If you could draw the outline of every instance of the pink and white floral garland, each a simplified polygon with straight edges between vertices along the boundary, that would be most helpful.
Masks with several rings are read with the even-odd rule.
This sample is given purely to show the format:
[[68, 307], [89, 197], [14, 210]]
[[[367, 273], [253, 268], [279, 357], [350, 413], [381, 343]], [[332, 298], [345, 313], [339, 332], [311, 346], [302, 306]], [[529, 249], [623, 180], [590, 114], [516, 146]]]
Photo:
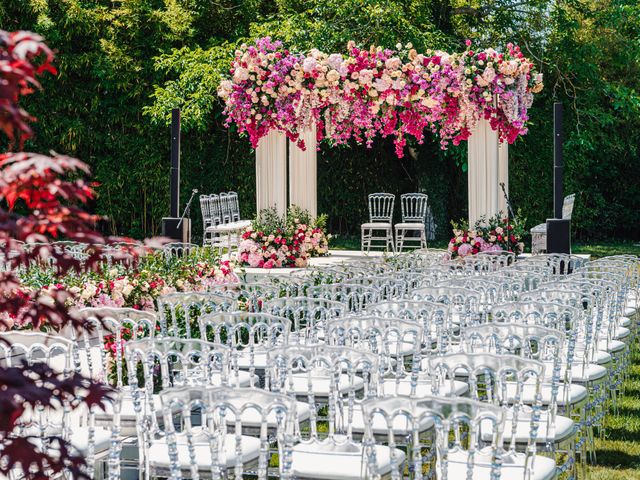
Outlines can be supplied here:
[[468, 139], [474, 127], [481, 118], [489, 120], [493, 129], [499, 132], [501, 140], [513, 143], [518, 136], [527, 133], [528, 110], [532, 103], [533, 95], [543, 88], [542, 77], [517, 46], [508, 43], [506, 52], [500, 53], [493, 49], [474, 52], [468, 40], [466, 52], [453, 54], [437, 51], [418, 52], [409, 44], [405, 46], [398, 44], [396, 51], [374, 46], [368, 49], [359, 49], [354, 42], [349, 42], [346, 55], [324, 53], [316, 49], [304, 54], [290, 52], [279, 42], [266, 37], [256, 41], [255, 45], [242, 45], [236, 52], [230, 71], [230, 78], [221, 82], [218, 93], [225, 103], [226, 125], [236, 124], [240, 133], [247, 133], [254, 148], [260, 139], [272, 130], [280, 130], [304, 149], [299, 134], [316, 123], [318, 142], [325, 137], [334, 144], [342, 144], [352, 139], [370, 146], [376, 136], [393, 136], [398, 157], [402, 157], [407, 135], [411, 135], [421, 143], [426, 128], [440, 136], [442, 147]]

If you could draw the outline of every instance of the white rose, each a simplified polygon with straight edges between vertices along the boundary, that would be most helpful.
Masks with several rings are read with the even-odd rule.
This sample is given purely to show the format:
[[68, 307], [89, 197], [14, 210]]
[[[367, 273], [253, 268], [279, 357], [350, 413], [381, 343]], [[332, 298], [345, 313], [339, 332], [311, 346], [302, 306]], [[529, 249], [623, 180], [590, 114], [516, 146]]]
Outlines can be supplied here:
[[123, 296], [128, 297], [134, 289], [134, 287], [130, 284], [126, 284], [122, 290], [122, 292]]

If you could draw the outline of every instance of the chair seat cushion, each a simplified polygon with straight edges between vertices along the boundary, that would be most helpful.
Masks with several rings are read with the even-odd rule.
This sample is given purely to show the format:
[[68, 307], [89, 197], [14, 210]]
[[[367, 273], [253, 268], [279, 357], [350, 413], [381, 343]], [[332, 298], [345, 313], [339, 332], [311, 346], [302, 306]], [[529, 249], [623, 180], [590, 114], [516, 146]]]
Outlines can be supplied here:
[[361, 228], [368, 229], [391, 229], [392, 227], [391, 223], [379, 222], [371, 222], [369, 223], [365, 223], [361, 225]]
[[[256, 408], [246, 408], [240, 415], [240, 420], [243, 428], [259, 428], [262, 423], [262, 415]], [[311, 411], [309, 404], [302, 402], [296, 402], [296, 414], [298, 422], [303, 422], [309, 419]], [[278, 424], [277, 417], [277, 413], [273, 410], [271, 410], [266, 417], [268, 428], [273, 429], [277, 428]], [[235, 417], [232, 411], [229, 410], [226, 416], [227, 423], [232, 427], [235, 423]], [[239, 409], [243, 406], [243, 400], [235, 401], [232, 398], [229, 402]]]
[[[555, 429], [549, 429], [549, 415], [547, 411], [541, 411], [540, 418], [537, 427], [536, 443], [541, 444], [545, 444], [551, 442], [556, 445], [570, 438], [575, 434], [577, 430], [575, 422], [569, 418], [561, 415], [555, 415]], [[531, 413], [521, 411], [518, 415], [518, 420], [516, 424], [515, 439], [517, 444], [525, 444], [529, 442], [531, 430]], [[513, 409], [507, 409], [505, 419], [505, 425], [503, 433], [503, 439], [505, 444], [509, 444], [514, 436], [512, 428], [513, 424]], [[483, 441], [490, 442], [492, 438], [492, 422], [487, 419], [482, 421], [481, 428]], [[553, 438], [548, 437], [553, 434]]]
[[[362, 445], [335, 436], [336, 441], [329, 439], [321, 441], [316, 440], [299, 444], [293, 447], [292, 466], [292, 473], [295, 478], [333, 480], [351, 480], [368, 478], [366, 467], [366, 460]], [[375, 453], [378, 471], [382, 475], [388, 474], [391, 470], [391, 457], [392, 451], [388, 446], [375, 445]], [[404, 452], [398, 449], [393, 449], [398, 464], [404, 462], [405, 456]]]
[[[584, 386], [575, 384], [566, 385], [560, 384], [557, 395], [557, 404], [563, 407], [579, 405], [587, 400], [588, 396], [588, 391]], [[528, 405], [533, 405], [536, 401], [536, 391], [535, 384], [531, 383], [525, 383], [521, 393], [522, 402]], [[541, 390], [541, 399], [543, 405], [550, 405], [553, 393], [551, 384], [543, 383]], [[517, 386], [516, 382], [508, 382], [506, 386], [508, 398], [512, 400], [516, 398]], [[565, 392], [567, 392], [567, 397], [565, 400]]]
[[[412, 395], [412, 390], [411, 382], [409, 378], [398, 380], [389, 378], [382, 381], [383, 395]], [[453, 396], [464, 396], [468, 391], [468, 384], [461, 381], [455, 380], [452, 387], [451, 382], [447, 382], [439, 386], [437, 395], [446, 397]], [[414, 395], [419, 397], [434, 395], [430, 378], [425, 379], [423, 378], [418, 380]]]
[[[291, 385], [287, 379], [285, 387], [290, 393], [294, 393], [296, 396], [307, 397], [309, 390], [309, 381], [307, 373], [296, 373], [291, 376]], [[311, 379], [312, 390], [315, 396], [320, 397], [328, 397], [331, 389], [331, 377], [323, 373], [312, 372]], [[343, 374], [338, 378], [338, 389], [341, 394], [345, 394], [351, 391], [357, 391], [362, 389], [364, 385], [364, 380], [359, 377], [355, 377], [352, 385], [349, 375]]]
[[[169, 468], [170, 464], [169, 448], [165, 439], [160, 439], [152, 442], [148, 452], [150, 464], [155, 467]], [[210, 447], [206, 434], [202, 434], [200, 439], [196, 434], [194, 441], [195, 459], [199, 469], [209, 471], [211, 467], [212, 461]], [[259, 457], [260, 447], [260, 439], [253, 437], [243, 435], [241, 438], [241, 453], [242, 463], [245, 464], [255, 460]], [[235, 465], [237, 457], [236, 448], [236, 438], [234, 434], [226, 434], [223, 442], [222, 457], [219, 462], [227, 468], [231, 468]], [[177, 455], [178, 463], [184, 468], [188, 468], [190, 464], [189, 448], [184, 434], [177, 434]], [[194, 427], [193, 431], [198, 431], [198, 427]]]
[[[360, 405], [355, 405], [352, 414], [352, 419], [351, 424], [353, 433], [364, 433], [366, 424], [370, 426], [374, 435], [379, 436], [384, 436], [388, 434], [389, 430], [386, 421], [382, 415], [374, 415], [372, 419], [368, 419], [365, 421], [363, 412]], [[397, 416], [393, 418], [392, 426], [394, 435], [406, 436], [412, 433], [411, 424], [406, 416]], [[425, 416], [420, 419], [420, 423], [418, 429], [419, 432], [424, 432], [432, 428], [434, 424], [433, 417]], [[344, 415], [346, 416], [347, 412], [346, 409]]]
[[[501, 480], [521, 480], [528, 477], [532, 480], [549, 480], [556, 477], [556, 464], [554, 460], [539, 455], [535, 457], [535, 462], [531, 470], [531, 477], [525, 476], [525, 468], [526, 458], [525, 454], [517, 453], [502, 454], [502, 465], [499, 471]], [[447, 478], [456, 480], [468, 478], [467, 473], [468, 467], [467, 463], [469, 460], [467, 451], [460, 451], [450, 452], [448, 456], [447, 471]], [[473, 480], [492, 480], [491, 471], [492, 473], [491, 463], [492, 459], [490, 454], [477, 451], [474, 457], [473, 476]]]
[[[89, 451], [89, 427], [72, 427], [72, 432], [70, 438], [71, 443], [78, 451], [81, 455], [86, 456]], [[94, 436], [93, 440], [94, 448], [94, 454], [98, 455], [109, 450], [111, 442], [111, 429], [96, 427], [94, 430]]]
[[533, 233], [540, 234], [546, 234], [547, 228], [546, 223], [542, 223], [544, 224], [539, 224], [530, 229], [530, 231], [533, 235]]
[[416, 230], [423, 230], [425, 229], [425, 225], [424, 223], [416, 222], [402, 222], [404, 223], [399, 223], [395, 224], [395, 228], [398, 229], [402, 229], [409, 230], [407, 229]]

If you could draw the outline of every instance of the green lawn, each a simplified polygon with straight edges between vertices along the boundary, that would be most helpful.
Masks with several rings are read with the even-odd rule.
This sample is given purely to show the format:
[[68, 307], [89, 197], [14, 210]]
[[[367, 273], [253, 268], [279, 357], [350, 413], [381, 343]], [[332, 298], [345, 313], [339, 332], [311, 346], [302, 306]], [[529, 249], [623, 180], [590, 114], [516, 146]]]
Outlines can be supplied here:
[[637, 343], [633, 347], [633, 363], [631, 367], [629, 380], [626, 382], [624, 396], [618, 399], [619, 410], [618, 415], [611, 413], [605, 418], [605, 433], [602, 439], [597, 441], [597, 464], [590, 467], [588, 478], [595, 480], [640, 479], [640, 350]]

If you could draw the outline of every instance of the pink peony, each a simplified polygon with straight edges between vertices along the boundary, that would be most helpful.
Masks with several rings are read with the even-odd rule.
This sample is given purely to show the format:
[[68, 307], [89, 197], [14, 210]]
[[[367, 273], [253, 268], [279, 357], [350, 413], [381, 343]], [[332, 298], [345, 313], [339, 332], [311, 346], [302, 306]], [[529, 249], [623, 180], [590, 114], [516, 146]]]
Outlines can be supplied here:
[[459, 256], [462, 257], [466, 256], [470, 254], [473, 248], [470, 244], [466, 243], [464, 243], [459, 247], [458, 252]]

